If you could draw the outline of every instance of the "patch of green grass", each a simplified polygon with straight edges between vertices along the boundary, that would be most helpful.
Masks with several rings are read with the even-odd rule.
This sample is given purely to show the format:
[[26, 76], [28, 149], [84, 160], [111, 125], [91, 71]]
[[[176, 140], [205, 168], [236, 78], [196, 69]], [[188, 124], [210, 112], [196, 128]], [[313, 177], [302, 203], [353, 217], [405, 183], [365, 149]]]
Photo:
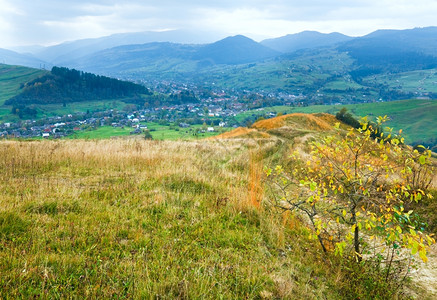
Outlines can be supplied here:
[[91, 111], [89, 112], [113, 109], [122, 110], [127, 104], [119, 100], [109, 99], [107, 100], [90, 101], [82, 102], [77, 102], [69, 103], [64, 106], [61, 104], [34, 105], [38, 112], [38, 117], [41, 118], [53, 116], [59, 116], [81, 112], [84, 112]]
[[134, 129], [127, 127], [122, 128], [118, 127], [106, 126], [101, 126], [94, 130], [90, 130], [78, 131], [72, 135], [67, 137], [67, 139], [107, 139], [112, 137], [125, 136], [129, 136], [130, 132], [134, 130]]
[[337, 80], [328, 83], [322, 88], [327, 89], [329, 89], [341, 91], [345, 91], [349, 89], [359, 89], [364, 87], [355, 82], [351, 80], [352, 81], [342, 80]]
[[30, 223], [23, 219], [18, 215], [12, 212], [0, 212], [0, 239], [10, 240], [19, 236], [23, 234], [27, 231], [29, 224]]
[[[194, 125], [187, 128], [181, 128], [176, 125], [161, 125], [157, 123], [151, 122], [146, 124], [150, 133], [154, 140], [179, 140], [177, 139], [187, 140], [200, 139], [214, 136], [230, 129], [231, 128], [220, 128], [216, 127], [217, 131], [213, 132], [197, 133], [197, 131], [202, 129], [202, 125]], [[124, 127], [124, 128], [108, 126], [100, 126], [96, 130], [80, 131], [66, 138], [73, 139], [105, 139], [113, 137], [126, 136], [130, 136], [130, 133], [136, 129], [129, 127]], [[134, 135], [135, 136], [144, 137], [144, 134]]]
[[18, 66], [13, 66], [0, 64], [0, 106], [4, 105], [4, 102], [10, 98], [18, 94], [20, 90], [20, 85], [25, 83], [38, 77], [44, 75], [47, 71], [24, 67]]

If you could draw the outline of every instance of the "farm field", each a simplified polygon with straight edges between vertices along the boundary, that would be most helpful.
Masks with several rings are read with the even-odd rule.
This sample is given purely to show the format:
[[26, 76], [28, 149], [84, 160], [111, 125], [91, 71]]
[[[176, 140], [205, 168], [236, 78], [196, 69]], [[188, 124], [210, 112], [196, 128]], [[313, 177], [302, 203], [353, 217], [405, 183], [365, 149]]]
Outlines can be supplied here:
[[391, 88], [400, 89], [411, 92], [424, 93], [437, 93], [437, 69], [430, 69], [428, 70], [420, 70], [398, 73], [400, 74], [387, 74], [371, 76], [367, 77], [364, 81], [370, 83], [382, 84], [387, 85]]
[[[222, 128], [216, 127], [216, 132], [195, 133], [200, 130], [204, 127], [201, 125], [193, 125], [188, 128], [181, 128], [176, 125], [163, 125], [153, 122], [146, 123], [146, 124], [151, 135], [154, 140], [176, 140], [180, 139], [184, 140], [201, 139], [214, 136], [231, 129], [229, 128]], [[131, 136], [130, 132], [131, 132], [135, 129], [128, 127], [121, 128], [117, 127], [115, 128], [111, 126], [103, 126], [96, 129], [97, 130], [81, 131], [67, 137], [69, 139], [105, 139], [113, 137]], [[139, 137], [143, 138], [145, 134], [138, 134]]]

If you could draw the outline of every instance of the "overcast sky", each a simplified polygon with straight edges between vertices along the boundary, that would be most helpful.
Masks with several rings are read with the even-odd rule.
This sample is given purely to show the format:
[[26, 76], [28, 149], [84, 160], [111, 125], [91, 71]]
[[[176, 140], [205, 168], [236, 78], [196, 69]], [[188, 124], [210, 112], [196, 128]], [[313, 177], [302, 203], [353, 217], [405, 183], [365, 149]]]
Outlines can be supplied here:
[[0, 0], [0, 48], [32, 44], [49, 45], [71, 40], [109, 35], [114, 33], [164, 30], [175, 29], [199, 29], [222, 33], [228, 35], [243, 34], [258, 40], [271, 37], [277, 37], [306, 30], [314, 30], [322, 32], [339, 32], [354, 36], [364, 35], [378, 29], [402, 29], [437, 25], [437, 0], [262, 0], [144, 0], [97, 0], [91, 1], [79, 0]]

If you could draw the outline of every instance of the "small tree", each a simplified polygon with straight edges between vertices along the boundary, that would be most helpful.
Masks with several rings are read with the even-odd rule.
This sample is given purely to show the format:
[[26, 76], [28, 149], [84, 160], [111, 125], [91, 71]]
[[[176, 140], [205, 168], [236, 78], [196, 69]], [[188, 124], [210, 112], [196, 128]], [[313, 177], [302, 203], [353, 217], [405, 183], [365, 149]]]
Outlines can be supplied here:
[[153, 138], [149, 130], [145, 130], [144, 135], [145, 140], [152, 140]]
[[[381, 132], [382, 125], [388, 117], [379, 117], [374, 127], [364, 119], [359, 129], [352, 128], [345, 132], [336, 123], [336, 134], [328, 136], [311, 144], [311, 157], [304, 158], [296, 152], [292, 156], [293, 167], [289, 170], [279, 166], [274, 169], [266, 169], [272, 184], [275, 205], [285, 210], [297, 210], [302, 212], [308, 217], [323, 250], [333, 249], [337, 254], [344, 255], [350, 248], [352, 256], [361, 261], [364, 254], [372, 254], [380, 263], [384, 261], [389, 273], [395, 253], [400, 248], [410, 248], [413, 254], [418, 252], [422, 260], [426, 261], [427, 247], [435, 242], [433, 238], [415, 228], [411, 219], [412, 212], [405, 209], [410, 201], [419, 201], [425, 196], [431, 197], [424, 189], [432, 176], [431, 155], [430, 150], [420, 153], [402, 145], [403, 139], [393, 135], [391, 129]], [[385, 247], [371, 252], [369, 246], [372, 240], [384, 241]], [[296, 183], [308, 188], [296, 189]], [[385, 260], [381, 253], [388, 253]]]
[[353, 117], [351, 113], [346, 110], [348, 109], [344, 107], [336, 114], [336, 118], [341, 121], [355, 128], [359, 128], [360, 126], [360, 122], [356, 119]]

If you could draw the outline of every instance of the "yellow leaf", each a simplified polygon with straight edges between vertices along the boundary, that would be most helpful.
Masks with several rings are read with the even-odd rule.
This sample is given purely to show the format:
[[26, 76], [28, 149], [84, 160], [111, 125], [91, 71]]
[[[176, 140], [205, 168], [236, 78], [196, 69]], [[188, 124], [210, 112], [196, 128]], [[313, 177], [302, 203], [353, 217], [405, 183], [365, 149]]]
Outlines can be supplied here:
[[426, 255], [426, 251], [425, 249], [421, 249], [419, 252], [419, 255], [422, 260], [422, 261], [426, 263], [428, 260], [427, 256]]

